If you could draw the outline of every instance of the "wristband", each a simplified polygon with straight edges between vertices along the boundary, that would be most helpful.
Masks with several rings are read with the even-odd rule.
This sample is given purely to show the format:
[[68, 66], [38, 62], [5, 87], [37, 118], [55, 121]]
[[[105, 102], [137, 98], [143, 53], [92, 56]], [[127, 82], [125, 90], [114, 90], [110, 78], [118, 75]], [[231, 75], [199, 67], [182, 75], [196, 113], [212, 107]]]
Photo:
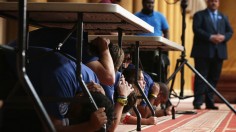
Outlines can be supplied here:
[[117, 102], [121, 104], [123, 106], [127, 105], [128, 101], [127, 99], [119, 98], [117, 98]]
[[154, 94], [150, 94], [150, 97], [156, 99], [157, 97], [158, 96]]
[[128, 97], [124, 96], [119, 95], [118, 98], [124, 99], [128, 99], [126, 98]]
[[122, 122], [123, 124], [127, 124], [127, 123], [129, 119], [130, 115], [125, 115], [125, 117]]

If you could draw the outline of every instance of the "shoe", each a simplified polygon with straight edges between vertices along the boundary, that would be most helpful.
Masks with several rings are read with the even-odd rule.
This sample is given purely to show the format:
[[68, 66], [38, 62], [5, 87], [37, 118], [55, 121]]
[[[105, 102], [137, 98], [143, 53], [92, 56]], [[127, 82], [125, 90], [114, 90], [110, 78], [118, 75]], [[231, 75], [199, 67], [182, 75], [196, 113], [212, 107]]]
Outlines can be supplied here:
[[199, 106], [194, 106], [194, 109], [196, 109], [200, 110], [202, 108]]
[[220, 108], [216, 106], [209, 106], [211, 107], [207, 106], [206, 109], [217, 110]]

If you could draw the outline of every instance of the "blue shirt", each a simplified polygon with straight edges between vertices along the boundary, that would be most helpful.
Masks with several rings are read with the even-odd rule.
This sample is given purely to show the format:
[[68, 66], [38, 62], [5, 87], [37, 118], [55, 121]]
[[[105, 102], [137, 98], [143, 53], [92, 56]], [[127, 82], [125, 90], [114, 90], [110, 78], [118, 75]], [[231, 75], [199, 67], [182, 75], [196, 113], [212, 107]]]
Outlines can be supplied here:
[[169, 28], [168, 22], [167, 21], [165, 17], [159, 12], [152, 11], [154, 12], [149, 15], [144, 14], [141, 12], [135, 13], [135, 15], [152, 26], [154, 27], [154, 33], [146, 33], [140, 34], [138, 35], [149, 36], [162, 36], [162, 31], [164, 30], [168, 30]]
[[[154, 84], [154, 82], [150, 75], [143, 71], [144, 81], [145, 79], [146, 84], [144, 89], [144, 93], [146, 96], [147, 98], [149, 94], [152, 90], [152, 88]], [[129, 64], [127, 68], [128, 69], [134, 69], [135, 67], [135, 65], [133, 64]], [[145, 105], [147, 104], [143, 101], [142, 100], [141, 105]]]
[[[145, 87], [144, 92], [147, 98], [148, 98], [149, 94], [152, 92], [152, 88], [154, 84], [154, 82], [150, 75], [149, 75], [145, 72], [143, 72], [144, 78], [144, 79], [146, 83]], [[144, 102], [143, 100], [141, 103], [142, 106], [145, 106], [146, 104], [145, 100]]]
[[[52, 49], [35, 47], [30, 47], [28, 51], [29, 63], [26, 68], [27, 68], [27, 73], [38, 95], [42, 97], [59, 97], [63, 98], [74, 97], [77, 92], [81, 92], [82, 90], [77, 80], [76, 67], [75, 62], [69, 59], [60, 53], [52, 51]], [[45, 107], [50, 116], [51, 115], [61, 119], [65, 117], [63, 116], [67, 113], [68, 107], [68, 103], [59, 102], [55, 103], [56, 102], [44, 103]], [[85, 83], [88, 83], [92, 81], [99, 83], [98, 79], [94, 72], [89, 68], [81, 63], [82, 69], [81, 73]], [[12, 61], [11, 65], [15, 70], [15, 58], [8, 58], [8, 61]]]
[[119, 83], [119, 81], [121, 77], [121, 72], [117, 71], [115, 77], [115, 83], [114, 84], [110, 86], [106, 85], [103, 85], [101, 84], [104, 89], [106, 95], [114, 105], [114, 93]]
[[145, 72], [143, 72], [144, 78], [144, 79], [146, 83], [144, 91], [145, 95], [148, 97], [149, 94], [152, 90], [152, 88], [154, 84], [154, 82], [150, 75], [149, 75]]
[[[209, 8], [208, 11], [211, 17], [212, 21], [216, 21], [215, 20], [214, 16], [215, 17], [214, 15], [218, 16], [218, 11], [216, 9], [213, 13]], [[216, 18], [216, 20], [217, 20], [217, 19]]]
[[213, 13], [209, 8], [208, 11], [211, 17], [211, 19], [213, 23], [215, 29], [217, 29], [218, 13], [218, 12], [216, 9]]

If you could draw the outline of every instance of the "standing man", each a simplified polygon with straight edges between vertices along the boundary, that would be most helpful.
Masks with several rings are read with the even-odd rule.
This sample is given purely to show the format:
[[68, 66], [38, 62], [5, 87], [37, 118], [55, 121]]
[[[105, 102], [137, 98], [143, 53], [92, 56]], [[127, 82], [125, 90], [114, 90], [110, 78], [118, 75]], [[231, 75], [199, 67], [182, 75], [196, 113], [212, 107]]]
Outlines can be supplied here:
[[[219, 0], [207, 0], [207, 9], [198, 12], [194, 15], [193, 22], [193, 26], [194, 38], [192, 51], [190, 56], [194, 58], [195, 68], [203, 77], [207, 79], [210, 84], [215, 88], [219, 79], [221, 72], [223, 60], [227, 59], [227, 49], [226, 42], [232, 37], [233, 31], [227, 18], [227, 17], [218, 11], [219, 4]], [[218, 107], [214, 105], [214, 94], [212, 90], [196, 75], [194, 83], [194, 102], [193, 100], [194, 109], [201, 109], [201, 105], [203, 104], [203, 94], [205, 96], [206, 109], [211, 109], [218, 110]]]
[[[154, 27], [154, 33], [151, 33], [141, 34], [139, 35], [150, 36], [162, 36], [168, 39], [169, 37], [169, 26], [167, 21], [165, 17], [159, 12], [154, 11], [154, 0], [142, 0], [143, 9], [139, 12], [138, 11], [135, 15], [143, 20], [149, 24]], [[144, 69], [145, 70], [149, 72], [153, 72], [159, 74], [158, 71], [159, 67], [158, 69], [158, 51], [146, 51], [148, 52], [142, 51], [144, 52], [140, 52], [140, 58], [143, 63]], [[162, 75], [161, 81], [166, 81], [167, 71], [167, 66], [169, 65], [168, 52], [162, 52], [162, 68], [164, 72]]]

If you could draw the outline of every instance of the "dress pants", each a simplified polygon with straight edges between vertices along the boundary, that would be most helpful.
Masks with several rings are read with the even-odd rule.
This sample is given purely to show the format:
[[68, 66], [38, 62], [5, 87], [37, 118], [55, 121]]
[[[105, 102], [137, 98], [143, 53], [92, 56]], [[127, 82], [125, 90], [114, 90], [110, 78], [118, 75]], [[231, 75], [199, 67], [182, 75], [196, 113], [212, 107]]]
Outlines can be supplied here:
[[[217, 57], [209, 59], [210, 58], [194, 58], [195, 66], [196, 70], [197, 70], [215, 89], [220, 76], [222, 68], [223, 60]], [[204, 95], [205, 95], [205, 99], [206, 107], [210, 107], [214, 106], [214, 96], [213, 98], [214, 93], [212, 89], [199, 77], [196, 75], [195, 74], [194, 89], [194, 98], [193, 105], [196, 106], [201, 106], [203, 103], [204, 99]]]

